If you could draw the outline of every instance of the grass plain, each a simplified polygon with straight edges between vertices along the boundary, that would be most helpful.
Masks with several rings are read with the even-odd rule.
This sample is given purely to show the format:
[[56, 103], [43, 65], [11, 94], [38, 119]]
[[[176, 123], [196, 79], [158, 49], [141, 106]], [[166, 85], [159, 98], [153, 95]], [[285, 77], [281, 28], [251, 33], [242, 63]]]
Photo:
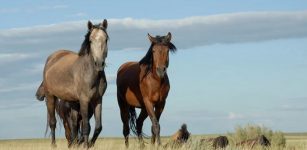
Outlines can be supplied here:
[[[5, 140], [0, 140], [0, 150], [49, 150], [47, 149], [67, 150], [67, 143], [65, 139], [59, 138], [57, 140], [57, 148], [52, 148], [50, 145], [50, 139], [46, 138], [47, 139], [27, 139]], [[277, 150], [283, 149], [286, 150], [307, 150], [307, 133], [285, 133], [286, 141], [286, 147], [282, 148], [272, 147], [268, 149]], [[107, 137], [105, 138], [99, 138], [96, 143], [92, 150], [126, 150], [124, 143], [124, 139], [119, 137], [117, 138]], [[209, 145], [201, 145], [199, 142], [201, 138], [215, 137], [219, 135], [210, 134], [212, 135], [193, 135], [188, 143], [184, 145], [180, 148], [175, 148], [173, 149], [190, 150], [207, 150], [214, 149]], [[144, 150], [150, 150], [163, 149], [172, 150], [172, 148], [166, 148], [154, 146], [150, 145], [150, 139], [145, 139], [145, 145], [146, 145]], [[130, 138], [130, 145], [128, 150], [135, 150], [140, 149], [138, 144], [136, 138]], [[225, 150], [247, 150], [250, 148], [242, 148], [234, 147], [233, 145], [229, 145]], [[169, 140], [169, 137], [162, 137], [162, 145], [166, 144]], [[258, 150], [263, 149], [260, 147], [254, 149]], [[75, 147], [71, 149], [83, 149], [79, 148]]]

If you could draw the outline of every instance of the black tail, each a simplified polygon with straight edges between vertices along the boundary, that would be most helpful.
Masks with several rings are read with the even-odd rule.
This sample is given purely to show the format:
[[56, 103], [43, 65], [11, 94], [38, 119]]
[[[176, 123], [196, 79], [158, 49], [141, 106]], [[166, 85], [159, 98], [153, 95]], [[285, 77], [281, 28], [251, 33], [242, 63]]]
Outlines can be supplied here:
[[[129, 110], [129, 126], [134, 135], [138, 136], [137, 128], [136, 124], [137, 116], [135, 109], [136, 108], [130, 107]], [[142, 132], [140, 134], [142, 137], [149, 138], [149, 136]]]
[[137, 132], [136, 123], [137, 115], [135, 109], [136, 108], [130, 107], [129, 108], [129, 126], [132, 131], [134, 135], [138, 135]]
[[43, 82], [42, 82], [37, 90], [36, 95], [37, 100], [42, 101], [43, 101], [45, 97], [45, 93], [44, 89]]

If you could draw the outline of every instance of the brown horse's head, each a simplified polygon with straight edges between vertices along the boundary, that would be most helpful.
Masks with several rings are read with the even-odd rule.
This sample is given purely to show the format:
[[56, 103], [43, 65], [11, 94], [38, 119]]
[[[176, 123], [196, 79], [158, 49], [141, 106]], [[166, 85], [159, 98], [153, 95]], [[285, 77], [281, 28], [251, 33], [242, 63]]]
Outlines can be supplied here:
[[97, 25], [93, 25], [91, 21], [88, 21], [88, 32], [85, 37], [85, 39], [83, 43], [80, 51], [79, 54], [81, 56], [85, 54], [88, 54], [92, 56], [93, 58], [96, 70], [99, 71], [103, 70], [105, 65], [105, 60], [107, 56], [108, 48], [107, 43], [108, 39], [108, 35], [106, 31], [108, 24], [106, 19], [103, 19], [105, 20], [101, 23]]
[[139, 62], [142, 64], [148, 64], [147, 71], [153, 70], [152, 71], [158, 75], [158, 77], [163, 78], [165, 74], [169, 64], [169, 51], [175, 52], [176, 51], [176, 47], [171, 43], [171, 34], [170, 32], [165, 36], [159, 36], [153, 37], [149, 34], [148, 33], [148, 37], [151, 43], [151, 46], [145, 57]]

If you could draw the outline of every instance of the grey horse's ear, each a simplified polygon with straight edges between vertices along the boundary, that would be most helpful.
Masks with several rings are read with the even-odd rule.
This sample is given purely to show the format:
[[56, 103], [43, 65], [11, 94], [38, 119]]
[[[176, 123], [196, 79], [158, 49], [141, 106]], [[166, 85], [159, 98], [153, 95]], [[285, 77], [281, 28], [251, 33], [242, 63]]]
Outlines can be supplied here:
[[106, 19], [104, 19], [102, 23], [103, 26], [106, 30], [108, 26], [108, 23]]
[[89, 20], [87, 25], [89, 30], [91, 30], [93, 26], [92, 22], [90, 21]]
[[148, 33], [148, 37], [151, 43], [157, 43], [156, 39], [153, 37]]
[[172, 36], [170, 32], [169, 31], [166, 37], [166, 41], [169, 42], [171, 41]]

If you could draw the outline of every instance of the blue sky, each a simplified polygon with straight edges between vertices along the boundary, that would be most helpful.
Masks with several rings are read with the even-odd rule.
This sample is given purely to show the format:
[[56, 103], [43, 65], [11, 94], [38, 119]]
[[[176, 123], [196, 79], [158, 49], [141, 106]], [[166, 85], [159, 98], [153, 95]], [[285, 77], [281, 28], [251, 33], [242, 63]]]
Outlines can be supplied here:
[[[171, 83], [171, 89], [164, 112], [160, 121], [162, 135], [168, 135], [174, 132], [185, 122], [192, 134], [221, 133], [232, 131], [235, 126], [250, 123], [262, 125], [287, 132], [307, 132], [307, 121], [301, 118], [307, 115], [307, 60], [307, 1], [288, 1], [284, 2], [263, 0], [246, 1], [242, 0], [232, 1], [158, 1], [111, 1], [107, 2], [95, 1], [88, 2], [78, 1], [32, 1], [26, 0], [21, 2], [13, 1], [4, 1], [0, 7], [0, 74], [0, 139], [15, 138], [43, 138], [46, 122], [46, 108], [44, 103], [36, 101], [34, 95], [42, 77], [43, 65], [47, 56], [56, 50], [64, 48], [78, 51], [85, 33], [87, 20], [92, 20], [96, 23], [106, 18], [110, 21], [108, 31], [110, 36], [109, 51], [106, 70], [109, 84], [106, 94], [103, 99], [103, 133], [99, 136], [122, 136], [122, 125], [117, 104], [115, 79], [116, 71], [121, 64], [127, 61], [137, 61], [143, 57], [150, 46], [146, 36], [148, 32], [152, 34], [165, 34], [169, 31], [173, 33], [173, 42], [178, 48], [178, 52], [170, 56], [170, 66], [168, 72]], [[150, 134], [150, 122], [148, 118], [144, 126], [146, 134]], [[57, 135], [63, 137], [64, 129], [57, 129]]]

